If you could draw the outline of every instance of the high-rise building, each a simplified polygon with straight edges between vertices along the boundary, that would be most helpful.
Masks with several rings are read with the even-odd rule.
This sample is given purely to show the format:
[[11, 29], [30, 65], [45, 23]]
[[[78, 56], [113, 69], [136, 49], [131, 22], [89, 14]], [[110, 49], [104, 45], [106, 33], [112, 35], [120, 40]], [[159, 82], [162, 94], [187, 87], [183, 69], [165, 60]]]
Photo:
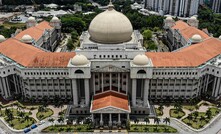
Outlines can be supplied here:
[[216, 13], [221, 13], [221, 0], [200, 0], [199, 4], [204, 4], [208, 6]]
[[158, 12], [161, 14], [169, 14], [174, 16], [178, 16], [185, 17], [196, 15], [198, 11], [199, 0], [144, 0], [145, 6], [145, 8]]

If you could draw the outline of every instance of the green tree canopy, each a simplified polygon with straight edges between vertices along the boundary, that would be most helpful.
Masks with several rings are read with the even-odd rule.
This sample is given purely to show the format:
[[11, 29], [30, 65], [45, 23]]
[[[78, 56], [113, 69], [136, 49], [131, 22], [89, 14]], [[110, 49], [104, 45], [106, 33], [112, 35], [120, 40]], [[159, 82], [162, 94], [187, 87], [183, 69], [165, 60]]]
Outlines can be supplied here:
[[150, 40], [152, 37], [152, 31], [148, 29], [146, 30], [145, 31], [144, 29], [143, 36], [145, 40]]

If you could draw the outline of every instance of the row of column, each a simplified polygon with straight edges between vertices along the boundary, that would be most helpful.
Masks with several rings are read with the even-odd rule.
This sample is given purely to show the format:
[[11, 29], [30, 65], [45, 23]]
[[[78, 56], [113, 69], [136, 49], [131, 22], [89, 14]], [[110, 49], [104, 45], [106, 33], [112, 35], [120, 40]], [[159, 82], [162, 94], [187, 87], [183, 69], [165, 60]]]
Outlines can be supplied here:
[[8, 82], [8, 78], [7, 77], [4, 77], [0, 78], [0, 83], [1, 93], [5, 99], [11, 96], [9, 84]]
[[[98, 84], [98, 89], [101, 89], [101, 92], [104, 92], [104, 73], [101, 73], [101, 78], [100, 77], [100, 75], [98, 75], [98, 81], [99, 79]], [[120, 85], [120, 80], [124, 78], [121, 78], [120, 75], [122, 73], [117, 73], [117, 84], [118, 92], [120, 92], [120, 88], [123, 87], [123, 81]], [[112, 73], [109, 73], [109, 90], [112, 90], [112, 84], [113, 86], [112, 82], [113, 84], [112, 79]], [[94, 96], [96, 93], [96, 88], [95, 81], [96, 77], [95, 79], [95, 74], [91, 74], [93, 75], [93, 84], [94, 88], [93, 86], [94, 92]], [[128, 76], [129, 77], [127, 73], [126, 75], [126, 79], [125, 77], [126, 81], [126, 86], [125, 84], [126, 90], [126, 95], [128, 92], [128, 78], [129, 80]], [[100, 78], [101, 80], [101, 84], [100, 82]], [[105, 74], [107, 74], [106, 72]]]
[[[73, 95], [73, 102], [75, 106], [78, 106], [79, 97], [78, 94], [77, 84], [77, 80], [76, 79], [72, 79], [72, 83]], [[85, 89], [85, 105], [88, 106], [90, 102], [90, 98], [89, 87], [89, 79], [84, 79], [84, 83], [85, 87], [84, 85]]]
[[220, 87], [221, 85], [220, 84], [221, 78], [217, 77], [215, 77], [214, 80], [213, 88], [212, 92], [212, 96], [216, 98], [218, 97], [218, 96], [221, 92]]
[[[99, 120], [100, 126], [102, 126], [104, 125], [103, 117], [103, 113], [100, 113], [100, 122]], [[109, 113], [109, 123], [108, 121], [109, 126], [112, 126], [112, 113]], [[121, 125], [121, 115], [122, 114], [118, 113], [118, 125]], [[92, 112], [92, 122], [94, 122], [94, 115]], [[127, 114], [127, 118], [129, 121], [129, 114]]]
[[[149, 79], [145, 79], [144, 82], [145, 80], [144, 85], [144, 89], [143, 89], [144, 91], [143, 94], [144, 92], [143, 97], [143, 105], [146, 106], [148, 105], [148, 101], [149, 89]], [[136, 91], [137, 93], [137, 79], [132, 79], [132, 105], [135, 106], [136, 106], [136, 102], [137, 96]]]

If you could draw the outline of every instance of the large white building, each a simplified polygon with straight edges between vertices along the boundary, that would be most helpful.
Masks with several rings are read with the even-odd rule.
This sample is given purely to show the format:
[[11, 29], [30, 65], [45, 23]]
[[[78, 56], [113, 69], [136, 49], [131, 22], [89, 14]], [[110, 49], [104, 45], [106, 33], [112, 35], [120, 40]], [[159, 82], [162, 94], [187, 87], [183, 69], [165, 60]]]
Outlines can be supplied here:
[[[21, 95], [25, 98], [40, 101], [44, 98], [51, 100], [57, 97], [61, 100], [70, 104], [67, 110], [68, 117], [82, 115], [91, 115], [93, 121], [96, 125], [107, 126], [115, 126], [119, 124], [125, 124], [127, 119], [133, 116], [144, 116], [147, 114], [154, 117], [154, 111], [149, 102], [158, 101], [170, 101], [178, 99], [187, 100], [201, 96], [205, 96], [215, 100], [219, 98], [221, 94], [221, 40], [207, 36], [203, 38], [194, 30], [188, 30], [185, 32], [180, 32], [185, 39], [186, 45], [173, 52], [147, 52], [143, 45], [143, 37], [139, 31], [134, 30], [129, 20], [122, 13], [115, 11], [111, 3], [107, 10], [101, 13], [94, 18], [91, 23], [88, 31], [83, 32], [80, 38], [80, 47], [73, 52], [61, 53], [55, 53], [47, 51], [29, 42], [30, 40], [15, 37], [5, 40], [3, 36], [0, 36], [0, 93], [3, 98], [9, 99], [17, 95]], [[196, 26], [196, 20], [186, 23], [180, 21], [176, 22], [170, 17], [165, 20], [165, 28], [172, 28], [178, 31], [186, 28]], [[57, 18], [53, 26], [46, 22], [34, 26], [44, 29], [55, 29], [60, 24]], [[39, 34], [37, 30], [34, 30], [29, 33], [34, 32], [33, 36]], [[173, 34], [173, 38], [177, 37]], [[188, 44], [189, 41], [193, 43]]]
[[144, 0], [145, 5], [145, 9], [146, 8], [150, 10], [154, 10], [152, 11], [158, 12], [163, 15], [169, 14], [173, 16], [187, 17], [189, 16], [196, 15], [198, 11], [199, 0]]

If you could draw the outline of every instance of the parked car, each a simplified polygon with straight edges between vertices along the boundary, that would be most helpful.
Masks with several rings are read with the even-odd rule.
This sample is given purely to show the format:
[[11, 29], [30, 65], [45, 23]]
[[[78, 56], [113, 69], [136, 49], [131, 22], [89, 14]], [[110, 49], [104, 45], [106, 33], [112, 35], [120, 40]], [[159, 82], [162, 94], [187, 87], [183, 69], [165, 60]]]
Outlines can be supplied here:
[[26, 128], [25, 130], [24, 128], [24, 133], [27, 133], [32, 130], [30, 128]]

